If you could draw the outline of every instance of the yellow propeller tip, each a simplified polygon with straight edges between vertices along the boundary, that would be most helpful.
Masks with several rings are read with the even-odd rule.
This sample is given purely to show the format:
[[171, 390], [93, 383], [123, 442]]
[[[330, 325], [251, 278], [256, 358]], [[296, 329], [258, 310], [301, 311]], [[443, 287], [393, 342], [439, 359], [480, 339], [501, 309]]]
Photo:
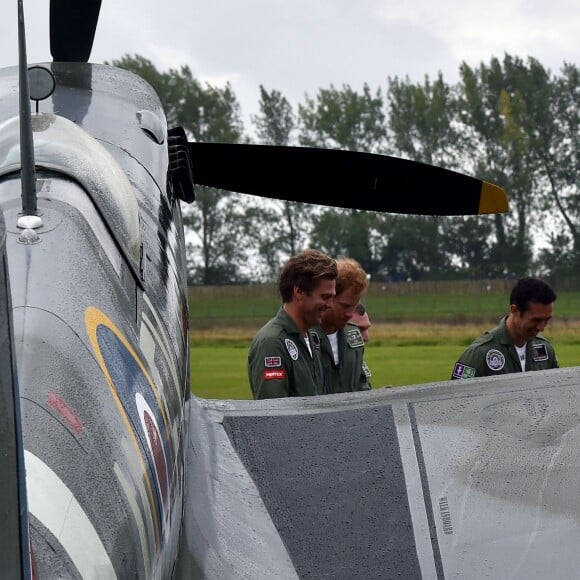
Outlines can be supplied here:
[[480, 192], [479, 214], [506, 213], [509, 208], [508, 200], [506, 192], [498, 186], [482, 180], [481, 194]]

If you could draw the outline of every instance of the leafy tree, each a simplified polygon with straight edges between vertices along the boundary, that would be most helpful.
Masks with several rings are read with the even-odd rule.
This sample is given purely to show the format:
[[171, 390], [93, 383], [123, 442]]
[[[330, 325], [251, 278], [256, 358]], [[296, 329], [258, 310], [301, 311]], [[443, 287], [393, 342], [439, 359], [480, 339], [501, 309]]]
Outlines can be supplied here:
[[368, 274], [375, 275], [380, 262], [377, 258], [373, 234], [376, 230], [377, 216], [372, 212], [334, 208], [325, 208], [315, 223], [311, 235], [311, 241], [313, 246], [334, 257], [347, 256], [358, 261]]
[[556, 276], [561, 275], [565, 277], [570, 275], [574, 276], [578, 276], [578, 267], [572, 245], [572, 241], [570, 237], [567, 233], [557, 233], [553, 232], [549, 234], [549, 246], [540, 250], [534, 266], [534, 270], [537, 275], [546, 276]]
[[389, 132], [397, 152], [412, 160], [444, 167], [457, 167], [457, 148], [458, 132], [454, 119], [456, 101], [451, 87], [445, 83], [440, 73], [434, 83], [426, 76], [423, 84], [414, 84], [407, 78], [403, 81], [397, 78], [390, 79], [387, 94], [389, 113]]
[[389, 280], [398, 281], [410, 279], [416, 281], [420, 280], [448, 278], [453, 270], [451, 259], [441, 248], [442, 244], [442, 235], [439, 223], [439, 218], [430, 216], [411, 216], [391, 215], [382, 220], [379, 229], [384, 244], [381, 253], [381, 262], [379, 271]]
[[188, 245], [189, 253], [188, 266], [189, 282], [193, 284], [214, 285], [244, 283], [249, 280], [242, 274], [242, 266], [247, 260], [247, 246], [244, 242], [246, 215], [244, 207], [236, 200], [236, 196], [214, 188], [202, 187], [196, 188], [195, 211], [191, 211], [184, 219], [190, 227], [190, 233]]
[[[299, 125], [299, 141], [301, 145], [311, 147], [331, 148], [375, 153], [384, 150], [386, 146], [386, 131], [383, 94], [379, 88], [373, 93], [366, 83], [361, 93], [356, 92], [347, 84], [340, 91], [331, 85], [329, 89], [321, 89], [314, 100], [306, 95], [305, 102], [298, 107]], [[329, 208], [325, 208], [314, 225], [311, 244], [334, 256], [342, 255], [351, 257], [359, 261], [369, 274], [374, 275], [378, 263], [374, 256], [373, 239], [373, 227], [376, 217], [370, 212]], [[357, 192], [353, 191], [351, 195], [356, 198]]]
[[494, 57], [488, 66], [481, 64], [477, 71], [463, 63], [460, 68], [461, 77], [460, 118], [465, 130], [466, 158], [470, 159], [476, 175], [503, 186], [509, 194], [511, 210], [507, 215], [498, 214], [494, 215], [495, 239], [492, 258], [497, 275], [508, 271], [521, 275], [527, 272], [531, 265], [533, 247], [530, 227], [539, 219], [541, 205], [537, 166], [533, 152], [541, 136], [537, 128], [549, 121], [550, 81], [549, 74], [536, 60], [529, 58], [526, 65], [521, 59], [506, 54], [502, 63]]
[[454, 278], [461, 278], [481, 279], [495, 276], [497, 274], [493, 257], [493, 223], [489, 216], [472, 217], [467, 216], [445, 218], [444, 227], [440, 229], [441, 250], [453, 266]]
[[[245, 212], [242, 207], [246, 204], [245, 196], [220, 189], [197, 186], [195, 203], [185, 209], [184, 222], [196, 239], [190, 247], [199, 247], [202, 259], [201, 265], [192, 261], [190, 251], [188, 263], [193, 280], [199, 280], [203, 285], [239, 283], [245, 281], [239, 267], [246, 262], [247, 240], [243, 239]], [[175, 78], [175, 86], [180, 87], [178, 92], [180, 105], [176, 120], [194, 140], [208, 142], [236, 143], [243, 138], [240, 107], [229, 83], [223, 89], [207, 85], [197, 94], [194, 88], [200, 84], [192, 77], [188, 67], [182, 67], [180, 76]]]
[[260, 91], [259, 114], [251, 116], [258, 138], [261, 143], [280, 146], [292, 145], [293, 135], [296, 129], [296, 116], [289, 101], [282, 95], [280, 91], [274, 90], [269, 92], [260, 84]]
[[384, 150], [386, 135], [384, 104], [381, 90], [377, 89], [373, 96], [369, 86], [365, 83], [361, 95], [345, 84], [341, 91], [331, 85], [329, 89], [320, 89], [315, 101], [306, 95], [305, 103], [299, 105], [298, 110], [300, 130], [299, 141], [302, 146], [356, 150], [368, 152], [379, 152]]
[[543, 251], [539, 258], [549, 264], [552, 272], [560, 269], [571, 270], [580, 268], [580, 188], [578, 180], [580, 173], [580, 128], [579, 124], [580, 98], [580, 71], [575, 65], [565, 64], [562, 69], [562, 75], [553, 80], [547, 120], [537, 128], [539, 134], [533, 152], [540, 166], [540, 174], [547, 192], [542, 210], [554, 216], [560, 216], [559, 224], [565, 226], [563, 231], [557, 230], [550, 235], [552, 251]]
[[[390, 78], [387, 94], [389, 117], [389, 131], [396, 153], [402, 157], [425, 163], [453, 169], [461, 169], [461, 135], [455, 120], [457, 105], [456, 89], [447, 85], [440, 74], [433, 82], [426, 76], [423, 83], [413, 83], [408, 79]], [[457, 273], [462, 272], [468, 275], [479, 269], [476, 264], [487, 269], [488, 258], [486, 241], [490, 233], [489, 223], [479, 217], [440, 217], [435, 220], [412, 217], [405, 218], [401, 216], [396, 222], [397, 228], [392, 234], [390, 227], [386, 228], [385, 243], [388, 247], [390, 236], [396, 251], [385, 250], [384, 254], [387, 261], [392, 262], [395, 253], [399, 252], [400, 234], [394, 235], [402, 226], [401, 222], [407, 218], [412, 226], [407, 232], [420, 240], [434, 235], [437, 242], [437, 246], [410, 243], [414, 248], [414, 268], [429, 261], [440, 264], [447, 270], [451, 261], [456, 265]], [[418, 272], [405, 271], [405, 277], [417, 278]], [[432, 195], [444, 195], [448, 192], [434, 191]], [[433, 261], [435, 249], [441, 254]], [[392, 266], [396, 269], [406, 268], [402, 265]]]
[[[312, 208], [306, 204], [291, 201], [268, 200], [259, 207], [251, 207], [250, 214], [257, 225], [253, 232], [254, 242], [258, 247], [259, 254], [267, 265], [262, 274], [267, 280], [275, 280], [278, 276], [281, 263], [305, 247], [311, 223]], [[278, 146], [287, 146], [292, 144], [297, 122], [296, 116], [289, 102], [279, 91], [273, 90], [269, 92], [262, 86], [260, 86], [259, 114], [251, 117], [260, 143]]]

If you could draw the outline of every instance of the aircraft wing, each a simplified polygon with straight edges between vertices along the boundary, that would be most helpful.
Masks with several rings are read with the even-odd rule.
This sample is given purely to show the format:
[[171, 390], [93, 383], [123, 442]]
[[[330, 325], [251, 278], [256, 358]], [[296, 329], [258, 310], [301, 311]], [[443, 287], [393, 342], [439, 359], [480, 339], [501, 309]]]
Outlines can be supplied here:
[[222, 401], [191, 398], [187, 491], [181, 554], [176, 577], [273, 579], [452, 578], [568, 579], [577, 576], [580, 565], [580, 367], [317, 397], [258, 401]]

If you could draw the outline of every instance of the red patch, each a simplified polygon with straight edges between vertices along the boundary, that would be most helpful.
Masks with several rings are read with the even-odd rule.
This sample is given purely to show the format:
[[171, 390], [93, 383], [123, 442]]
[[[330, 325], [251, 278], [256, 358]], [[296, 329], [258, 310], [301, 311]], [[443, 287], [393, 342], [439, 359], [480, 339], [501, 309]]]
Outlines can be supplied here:
[[74, 412], [55, 392], [49, 392], [47, 399], [47, 403], [53, 407], [67, 422], [76, 433], [80, 435], [83, 429], [82, 423], [78, 416]]
[[273, 370], [271, 369], [267, 369], [263, 371], [263, 380], [282, 380], [286, 378], [286, 373], [284, 369], [277, 369]]

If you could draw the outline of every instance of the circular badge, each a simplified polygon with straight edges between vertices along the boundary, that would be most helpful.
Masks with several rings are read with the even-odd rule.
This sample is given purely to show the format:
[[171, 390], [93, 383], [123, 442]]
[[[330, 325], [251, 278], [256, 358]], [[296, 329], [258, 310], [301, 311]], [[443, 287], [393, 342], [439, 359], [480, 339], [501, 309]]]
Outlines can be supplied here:
[[503, 369], [505, 365], [505, 358], [504, 354], [500, 351], [496, 349], [489, 349], [486, 354], [486, 362], [489, 369], [493, 371], [499, 371]]
[[288, 352], [292, 360], [296, 361], [298, 358], [299, 354], [298, 349], [295, 343], [290, 339], [285, 339], [285, 344]]

